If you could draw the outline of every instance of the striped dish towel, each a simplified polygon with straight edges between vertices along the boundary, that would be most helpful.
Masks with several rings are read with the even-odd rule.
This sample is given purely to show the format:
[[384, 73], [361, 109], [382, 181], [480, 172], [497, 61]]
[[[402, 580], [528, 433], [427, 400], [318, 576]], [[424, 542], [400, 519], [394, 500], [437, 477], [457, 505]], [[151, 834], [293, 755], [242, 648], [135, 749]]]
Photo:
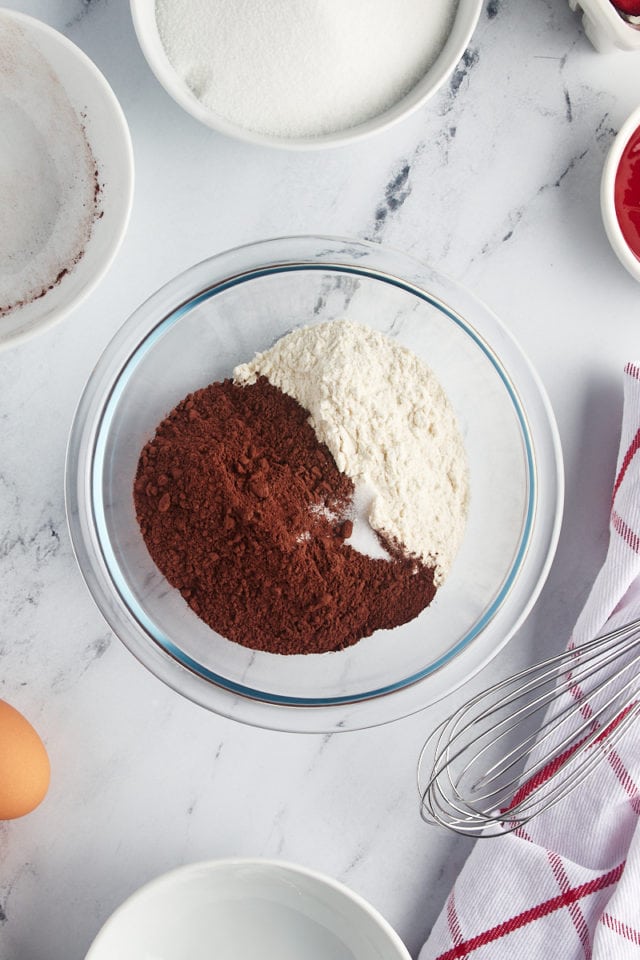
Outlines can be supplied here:
[[[593, 775], [567, 799], [514, 833], [476, 843], [418, 960], [537, 960], [593, 958], [597, 960], [640, 959], [640, 725], [615, 747]], [[601, 632], [640, 617], [640, 367], [630, 364], [625, 368], [624, 407], [620, 449], [611, 505], [610, 538], [607, 556], [569, 642], [577, 645]]]

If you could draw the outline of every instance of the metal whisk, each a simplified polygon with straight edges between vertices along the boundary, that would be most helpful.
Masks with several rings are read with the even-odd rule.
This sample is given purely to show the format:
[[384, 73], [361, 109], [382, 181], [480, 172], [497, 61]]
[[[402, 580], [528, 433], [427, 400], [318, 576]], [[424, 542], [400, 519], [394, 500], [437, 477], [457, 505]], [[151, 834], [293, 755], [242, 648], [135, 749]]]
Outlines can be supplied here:
[[563, 799], [595, 770], [608, 756], [611, 760], [615, 746], [640, 713], [640, 620], [636, 620], [494, 684], [465, 703], [434, 730], [421, 751], [417, 769], [422, 818], [468, 836], [495, 836], [514, 830]]

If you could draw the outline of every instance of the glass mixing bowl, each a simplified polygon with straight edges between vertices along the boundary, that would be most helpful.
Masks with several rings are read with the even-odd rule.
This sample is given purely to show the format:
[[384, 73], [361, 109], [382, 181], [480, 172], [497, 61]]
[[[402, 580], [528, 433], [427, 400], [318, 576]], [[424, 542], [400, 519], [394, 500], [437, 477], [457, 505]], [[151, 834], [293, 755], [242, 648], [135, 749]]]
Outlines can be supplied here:
[[[321, 237], [274, 239], [228, 251], [193, 267], [160, 289], [123, 325], [97, 364], [80, 401], [70, 436], [66, 476], [67, 513], [74, 549], [88, 587], [111, 628], [146, 667], [180, 693], [223, 715], [279, 730], [330, 731], [375, 725], [415, 712], [459, 686], [497, 653], [527, 615], [547, 575], [559, 532], [563, 486], [560, 447], [551, 410], [536, 375], [508, 333], [487, 308], [460, 287], [405, 255], [368, 243]], [[343, 317], [361, 322], [392, 337], [422, 358], [437, 375], [456, 412], [467, 452], [470, 480], [469, 514], [463, 542], [450, 573], [430, 607], [413, 621], [390, 631], [381, 631], [340, 652], [289, 656], [253, 651], [219, 636], [197, 617], [151, 561], [136, 521], [132, 491], [139, 453], [165, 415], [189, 392], [231, 375], [233, 369], [297, 326]]]

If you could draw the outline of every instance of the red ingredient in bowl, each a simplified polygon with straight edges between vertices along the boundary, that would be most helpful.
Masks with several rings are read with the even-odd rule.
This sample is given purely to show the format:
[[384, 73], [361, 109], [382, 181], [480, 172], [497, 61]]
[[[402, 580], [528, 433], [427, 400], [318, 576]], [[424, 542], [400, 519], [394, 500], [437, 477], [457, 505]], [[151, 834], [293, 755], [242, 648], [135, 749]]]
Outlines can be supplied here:
[[223, 636], [248, 647], [280, 654], [320, 653], [344, 648], [379, 629], [395, 627], [416, 617], [434, 597], [433, 570], [392, 544], [384, 544], [392, 559], [372, 558], [346, 544], [353, 528], [349, 516], [354, 489], [352, 480], [339, 472], [331, 454], [308, 423], [308, 411], [262, 377], [254, 385], [240, 386], [229, 380], [213, 384], [185, 398], [158, 427], [155, 436], [141, 452], [134, 491], [137, 518], [148, 550], [159, 569], [201, 619]]
[[622, 234], [628, 246], [635, 256], [640, 260], [640, 126], [631, 136], [624, 149], [616, 173], [614, 189], [614, 200], [616, 213]]
[[640, 0], [611, 0], [613, 6], [619, 11], [631, 16], [640, 16]]

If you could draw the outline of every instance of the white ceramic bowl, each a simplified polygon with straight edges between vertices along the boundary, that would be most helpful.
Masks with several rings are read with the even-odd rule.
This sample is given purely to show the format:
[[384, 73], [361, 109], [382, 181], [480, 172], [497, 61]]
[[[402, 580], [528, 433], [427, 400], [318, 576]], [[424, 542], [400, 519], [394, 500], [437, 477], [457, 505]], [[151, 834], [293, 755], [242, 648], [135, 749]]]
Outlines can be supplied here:
[[161, 84], [180, 106], [198, 120], [221, 133], [256, 144], [306, 150], [344, 145], [387, 128], [411, 114], [435, 94], [451, 75], [467, 47], [478, 21], [483, 4], [481, 0], [458, 0], [452, 28], [442, 50], [426, 74], [406, 96], [382, 113], [354, 127], [314, 137], [277, 137], [255, 132], [233, 123], [212, 112], [195, 96], [170, 63], [160, 38], [156, 21], [154, 0], [131, 0], [131, 10], [136, 33], [143, 53], [151, 69]]
[[628, 142], [640, 125], [640, 106], [627, 119], [612, 143], [603, 168], [600, 197], [602, 218], [607, 236], [612, 247], [621, 263], [635, 279], [640, 281], [640, 260], [629, 247], [622, 231], [616, 210], [615, 197], [616, 176], [621, 159]]
[[198, 863], [181, 867], [145, 885], [122, 904], [100, 930], [84, 960], [137, 960], [157, 958], [164, 960], [236, 960], [259, 957], [263, 960], [364, 960], [410, 960], [409, 953], [388, 923], [363, 899], [335, 880], [307, 869], [278, 861], [233, 859]]
[[[2, 316], [0, 326], [0, 347], [9, 346], [50, 326], [80, 304], [98, 284], [112, 263], [126, 232], [133, 198], [134, 167], [131, 140], [124, 114], [110, 86], [95, 65], [78, 47], [57, 31], [34, 18], [0, 8], [0, 18], [11, 23], [29, 45], [42, 55], [59, 81], [84, 131], [95, 160], [99, 187], [99, 218], [95, 220], [82, 257], [65, 276], [42, 296], [13, 309]], [[37, 170], [42, 161], [42, 153], [37, 136], [38, 122], [34, 116], [33, 137], [23, 139], [23, 155], [15, 158], [15, 163]], [[24, 84], [29, 84], [29, 74], [25, 68]], [[3, 173], [11, 178], [12, 173], [3, 167]], [[0, 78], [0, 97], [4, 91]]]

